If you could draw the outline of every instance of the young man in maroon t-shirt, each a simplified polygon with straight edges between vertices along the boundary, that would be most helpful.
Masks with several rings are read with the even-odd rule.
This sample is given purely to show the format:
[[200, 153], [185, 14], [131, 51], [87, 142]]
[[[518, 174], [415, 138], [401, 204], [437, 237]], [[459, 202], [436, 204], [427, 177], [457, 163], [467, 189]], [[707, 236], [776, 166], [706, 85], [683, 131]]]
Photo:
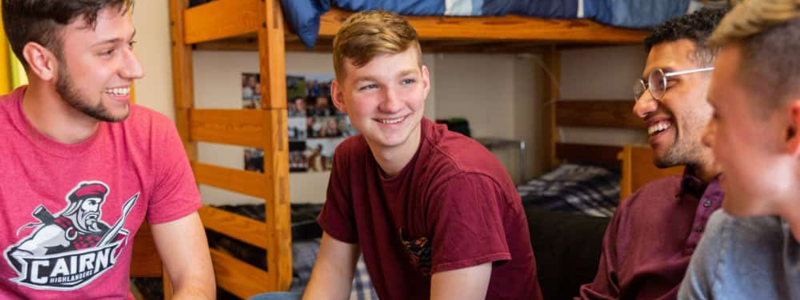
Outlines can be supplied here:
[[353, 125], [361, 134], [347, 139], [336, 150], [326, 203], [318, 220], [325, 232], [315, 266], [304, 299], [345, 299], [349, 297], [355, 263], [361, 251], [378, 295], [383, 300], [434, 299], [541, 299], [526, 219], [519, 197], [509, 176], [492, 154], [474, 141], [423, 118], [424, 103], [430, 88], [429, 71], [421, 62], [421, 52], [415, 29], [402, 17], [383, 11], [357, 13], [346, 21], [334, 40], [334, 65], [336, 77], [332, 84], [333, 102], [338, 109], [347, 113]]

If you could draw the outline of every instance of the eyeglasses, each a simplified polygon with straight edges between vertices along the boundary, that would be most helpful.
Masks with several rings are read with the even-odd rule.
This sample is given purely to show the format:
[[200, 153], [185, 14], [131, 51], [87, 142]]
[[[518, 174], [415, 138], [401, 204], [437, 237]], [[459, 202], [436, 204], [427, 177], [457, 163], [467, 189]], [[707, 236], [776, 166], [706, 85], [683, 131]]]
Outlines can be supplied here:
[[639, 79], [633, 86], [634, 100], [638, 101], [644, 93], [644, 92], [649, 90], [652, 97], [657, 100], [661, 100], [667, 89], [667, 82], [669, 77], [681, 75], [714, 70], [714, 67], [705, 67], [707, 68], [702, 68], [671, 72], [666, 73], [663, 69], [659, 68], [653, 70], [649, 75], [646, 83], [643, 79]]

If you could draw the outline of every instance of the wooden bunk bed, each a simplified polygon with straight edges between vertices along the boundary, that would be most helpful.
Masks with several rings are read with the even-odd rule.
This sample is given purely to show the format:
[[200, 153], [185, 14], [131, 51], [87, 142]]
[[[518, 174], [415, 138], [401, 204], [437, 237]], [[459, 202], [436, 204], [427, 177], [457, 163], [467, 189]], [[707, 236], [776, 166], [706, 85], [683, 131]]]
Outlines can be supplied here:
[[[266, 222], [259, 222], [211, 207], [202, 207], [200, 214], [206, 228], [266, 250], [266, 272], [212, 248], [211, 253], [219, 287], [243, 299], [261, 292], [287, 290], [292, 279], [290, 217], [285, 53], [289, 51], [307, 51], [285, 26], [279, 0], [220, 0], [189, 8], [187, 0], [170, 0], [174, 96], [177, 126], [189, 157], [198, 183], [213, 186], [265, 199]], [[408, 17], [417, 30], [425, 52], [512, 53], [541, 53], [547, 66], [559, 78], [559, 47], [640, 43], [647, 32], [606, 27], [590, 20], [555, 20], [508, 16], [504, 17]], [[260, 110], [194, 109], [192, 58], [192, 49], [219, 50], [254, 50], [259, 52], [262, 97]], [[546, 141], [541, 146], [546, 169], [553, 167], [561, 160], [619, 165], [620, 147], [561, 144], [555, 131], [558, 126], [585, 127], [644, 128], [644, 123], [630, 115], [632, 101], [560, 101], [553, 105], [546, 105], [542, 120]], [[219, 143], [264, 149], [264, 174], [210, 165], [197, 161], [197, 142]], [[163, 272], [147, 235], [138, 234], [132, 275], [157, 276]], [[335, 9], [322, 16], [317, 51], [330, 51], [330, 42], [349, 13]], [[545, 88], [541, 99], [559, 99], [556, 83], [544, 79], [541, 83]], [[169, 299], [169, 289], [166, 285], [164, 298]]]

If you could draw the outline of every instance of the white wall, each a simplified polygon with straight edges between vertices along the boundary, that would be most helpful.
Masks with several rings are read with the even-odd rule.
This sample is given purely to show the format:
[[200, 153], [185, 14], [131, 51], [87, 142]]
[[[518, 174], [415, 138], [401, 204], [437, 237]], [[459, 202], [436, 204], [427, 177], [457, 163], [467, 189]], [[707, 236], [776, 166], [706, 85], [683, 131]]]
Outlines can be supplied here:
[[[578, 49], [561, 51], [561, 87], [560, 91], [562, 101], [577, 100], [631, 100], [631, 109], [634, 105], [632, 87], [636, 79], [640, 78], [646, 57], [642, 45], [621, 46], [585, 49]], [[623, 145], [633, 143], [646, 144], [646, 133], [642, 130], [596, 129], [570, 128], [560, 128], [561, 141], [565, 142], [610, 145]]]
[[[536, 162], [532, 158], [536, 156], [535, 141], [540, 130], [535, 130], [535, 123], [541, 110], [535, 108], [538, 98], [536, 88], [537, 78], [533, 61], [540, 58], [529, 55], [498, 54], [494, 55], [470, 54], [436, 54], [436, 118], [465, 117], [469, 122], [473, 137], [495, 137], [507, 139], [525, 140], [527, 147], [526, 178], [532, 177]], [[515, 181], [519, 178], [519, 156], [517, 148], [508, 147], [493, 150]]]
[[137, 1], [134, 9], [133, 20], [137, 30], [135, 50], [145, 71], [145, 77], [135, 83], [135, 97], [138, 104], [151, 108], [166, 115], [174, 120], [175, 113], [173, 100], [171, 56], [171, 42], [169, 22], [169, 1]]

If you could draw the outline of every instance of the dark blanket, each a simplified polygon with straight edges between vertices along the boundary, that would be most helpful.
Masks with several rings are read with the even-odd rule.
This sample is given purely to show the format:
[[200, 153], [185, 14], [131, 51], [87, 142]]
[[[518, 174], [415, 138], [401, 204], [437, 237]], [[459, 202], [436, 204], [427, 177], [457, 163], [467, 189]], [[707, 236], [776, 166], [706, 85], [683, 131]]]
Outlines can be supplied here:
[[525, 209], [528, 219], [532, 245], [536, 259], [538, 279], [545, 299], [550, 300], [570, 299], [578, 294], [580, 285], [594, 281], [602, 249], [602, 243], [604, 232], [611, 218], [593, 217], [564, 212], [553, 212], [529, 206]]

